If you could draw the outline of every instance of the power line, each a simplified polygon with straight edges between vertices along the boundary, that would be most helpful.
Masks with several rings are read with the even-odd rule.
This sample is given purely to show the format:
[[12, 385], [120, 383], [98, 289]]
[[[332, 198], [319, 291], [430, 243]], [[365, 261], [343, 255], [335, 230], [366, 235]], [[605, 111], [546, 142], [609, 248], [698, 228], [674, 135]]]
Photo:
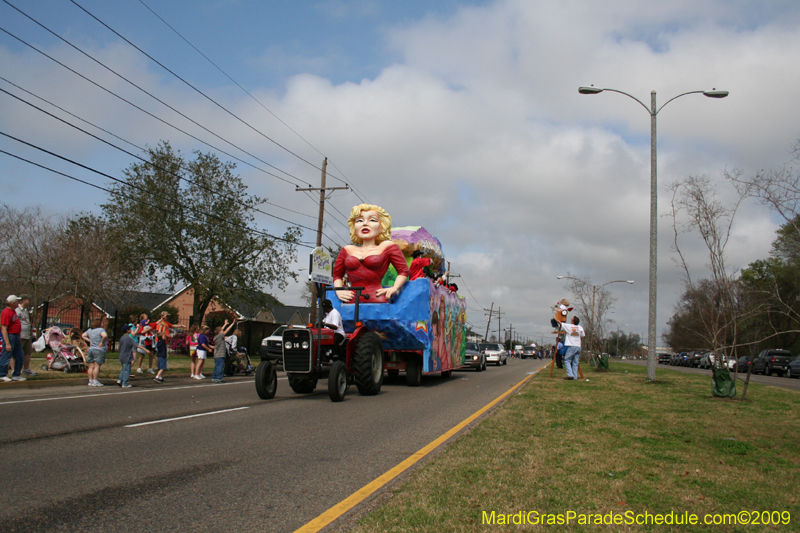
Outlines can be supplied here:
[[482, 308], [485, 307], [480, 304], [471, 292], [471, 291], [466, 283], [465, 279], [462, 274], [461, 280], [462, 280], [467, 291], [473, 299], [477, 305], [478, 305]]
[[[142, 0], [138, 0], [142, 5], [186, 43], [227, 78], [277, 120], [304, 142], [321, 156], [328, 157], [284, 121], [246, 89], [199, 49], [175, 28], [171, 25]], [[365, 199], [356, 191], [354, 186], [351, 184], [354, 193], [359, 200], [363, 203], [367, 203]], [[344, 177], [344, 173], [337, 167], [335, 163], [328, 158], [331, 165], [338, 170]], [[328, 174], [333, 178], [345, 184], [343, 180], [334, 175]]]
[[321, 171], [322, 169], [282, 145], [259, 130], [248, 123], [204, 93], [186, 80], [160, 62], [126, 38], [79, 4], [74, 0], [69, 0], [75, 5], [99, 23], [151, 60], [209, 101], [249, 128], [285, 151], [314, 168]]
[[[209, 129], [109, 67], [44, 25], [6, 0], [2, 0], [8, 5], [33, 22], [57, 38], [116, 76], [202, 129], [226, 143], [270, 167], [294, 179], [299, 183], [306, 184], [303, 180], [258, 157]], [[83, 79], [111, 95], [164, 124], [233, 159], [287, 183], [292, 183], [273, 173], [256, 166], [191, 134], [148, 111], [88, 78], [19, 37], [4, 29], [0, 28], [5, 33]], [[85, 120], [84, 121], [117, 138], [142, 150], [144, 149]], [[277, 204], [266, 202], [273, 206], [292, 211]], [[338, 212], [344, 216], [335, 206], [330, 205]], [[71, 113], [67, 112], [71, 115], [83, 120]], [[49, 102], [54, 107], [60, 107]], [[274, 216], [266, 212], [267, 216]], [[30, 91], [25, 91], [34, 96]], [[340, 220], [340, 224], [344, 225]]]
[[[134, 188], [152, 197], [153, 191], [143, 190], [140, 186], [126, 182], [120, 179], [88, 166], [6, 133], [0, 130], [0, 135], [4, 136], [25, 145], [89, 171], [112, 180], [125, 186]], [[206, 218], [214, 218], [226, 224], [273, 239], [310, 248], [315, 246], [301, 241], [294, 241], [273, 235], [263, 231], [230, 221], [218, 215], [201, 211], [191, 206], [187, 206], [176, 199], [161, 196], [161, 198], [173, 203], [193, 214], [197, 211]], [[33, 165], [64, 176], [86, 184], [91, 184], [86, 182], [3, 150], [0, 150], [4, 153]], [[175, 211], [151, 204], [139, 198], [133, 199], [156, 208], [175, 213]], [[106, 188], [92, 184], [93, 187], [103, 190], [112, 194], [117, 194]], [[206, 220], [194, 214], [195, 218], [199, 220]]]
[[[103, 132], [146, 153], [146, 149], [95, 124], [44, 98], [5, 78], [0, 75], [0, 80], [4, 81], [10, 85], [39, 100], [69, 115], [78, 120]], [[262, 200], [267, 204], [292, 213], [314, 219], [313, 215], [302, 213], [271, 202], [267, 200]], [[272, 216], [268, 213], [261, 211], [259, 212]]]
[[301, 184], [305, 184], [301, 179], [258, 157], [209, 129], [135, 83], [106, 65], [38, 21], [12, 4], [7, 0], [2, 0], [7, 4], [24, 16], [48, 32], [86, 57], [116, 76], [166, 107], [210, 134], [244, 153], [266, 165], [296, 180]]
[[[115, 71], [51, 30], [29, 15], [22, 11], [7, 0], [3, 0], [4, 2], [30, 20], [88, 58], [123, 80], [168, 108], [214, 136], [270, 167], [296, 180], [301, 184], [305, 184], [305, 182], [247, 151], [212, 131], [133, 82]], [[174, 125], [147, 111], [130, 101], [109, 90], [37, 48], [21, 38], [0, 27], [2, 31], [78, 76], [140, 111], [190, 137], [234, 159], [287, 183], [292, 183], [287, 180], [270, 172], [260, 168], [217, 147], [204, 141]], [[313, 229], [286, 220], [266, 212], [258, 210], [264, 214], [308, 229]], [[98, 128], [123, 141], [144, 151], [144, 149], [109, 132], [98, 127]], [[326, 235], [333, 242], [337, 241]], [[278, 207], [283, 207], [276, 204], [269, 203]]]
[[[292, 185], [297, 185], [282, 177], [254, 165], [191, 134], [159, 117], [117, 94], [71, 68], [5, 29], [0, 26], [1, 31], [29, 47], [88, 82], [142, 112], [162, 123], [215, 150], [233, 159], [273, 177]], [[298, 179], [302, 184], [302, 181]]]
[[[29, 102], [9, 92], [4, 89], [0, 88], [0, 92], [4, 93], [63, 123], [112, 147], [160, 170], [188, 183], [195, 185], [209, 192], [218, 193], [218, 192], [187, 178], [169, 170], [158, 166], [140, 156], [122, 148], [91, 133]], [[268, 212], [262, 210], [256, 207], [250, 209], [289, 224], [312, 231], [316, 231], [316, 229], [293, 222]], [[257, 201], [261, 198], [255, 198]], [[0, 77], [5, 81], [5, 78]]]

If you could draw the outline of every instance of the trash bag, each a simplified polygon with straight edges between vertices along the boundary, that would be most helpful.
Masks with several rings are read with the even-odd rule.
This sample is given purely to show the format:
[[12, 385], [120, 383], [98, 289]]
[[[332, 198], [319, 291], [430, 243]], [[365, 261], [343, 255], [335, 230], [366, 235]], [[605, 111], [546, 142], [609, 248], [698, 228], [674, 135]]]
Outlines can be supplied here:
[[46, 346], [46, 340], [44, 334], [43, 334], [39, 337], [40, 338], [32, 343], [32, 348], [37, 352], [41, 352], [45, 350]]
[[601, 355], [599, 359], [600, 363], [600, 368], [604, 369], [605, 370], [609, 370], [609, 365], [608, 356], [606, 355]]
[[732, 375], [727, 368], [712, 368], [712, 396], [719, 397], [736, 398], [736, 385]]

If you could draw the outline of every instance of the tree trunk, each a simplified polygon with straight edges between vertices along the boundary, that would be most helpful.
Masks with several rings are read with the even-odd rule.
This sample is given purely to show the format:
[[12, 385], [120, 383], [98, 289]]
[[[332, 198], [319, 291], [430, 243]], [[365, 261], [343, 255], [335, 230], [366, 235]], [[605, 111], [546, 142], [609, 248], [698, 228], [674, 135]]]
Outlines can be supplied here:
[[[747, 390], [749, 384], [750, 376], [751, 375], [753, 366], [753, 362], [752, 362], [748, 365], [748, 369], [746, 377], [741, 400], [744, 401], [746, 396]], [[738, 368], [738, 363], [737, 366]]]

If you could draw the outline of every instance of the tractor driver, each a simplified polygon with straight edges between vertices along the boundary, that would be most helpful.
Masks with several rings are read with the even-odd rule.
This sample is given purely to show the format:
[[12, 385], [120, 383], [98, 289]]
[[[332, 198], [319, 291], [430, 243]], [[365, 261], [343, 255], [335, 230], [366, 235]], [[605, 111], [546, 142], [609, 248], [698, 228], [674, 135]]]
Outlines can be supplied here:
[[323, 327], [324, 326], [334, 330], [334, 342], [337, 347], [337, 352], [339, 347], [343, 345], [345, 338], [345, 332], [341, 315], [333, 306], [330, 300], [327, 299], [323, 301], [322, 307], [325, 314], [322, 320]]

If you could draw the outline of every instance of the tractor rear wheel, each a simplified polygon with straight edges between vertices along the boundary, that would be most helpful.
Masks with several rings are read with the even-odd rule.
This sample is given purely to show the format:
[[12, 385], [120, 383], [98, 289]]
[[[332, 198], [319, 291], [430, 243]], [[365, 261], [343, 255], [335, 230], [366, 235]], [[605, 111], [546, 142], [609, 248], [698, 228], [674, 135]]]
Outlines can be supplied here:
[[277, 374], [274, 364], [268, 361], [262, 361], [257, 368], [255, 382], [258, 395], [261, 399], [271, 399], [275, 396], [277, 388]]
[[360, 395], [375, 395], [379, 393], [383, 382], [383, 353], [382, 344], [379, 336], [373, 332], [369, 332], [364, 334], [359, 338], [352, 364], [354, 379]]
[[305, 394], [313, 392], [316, 387], [317, 383], [317, 379], [302, 378], [296, 377], [289, 373], [288, 378], [290, 386], [295, 393], [301, 394]]
[[345, 363], [337, 360], [332, 365], [330, 369], [328, 383], [328, 390], [331, 401], [336, 402], [340, 402], [344, 399], [348, 386], [346, 367]]

